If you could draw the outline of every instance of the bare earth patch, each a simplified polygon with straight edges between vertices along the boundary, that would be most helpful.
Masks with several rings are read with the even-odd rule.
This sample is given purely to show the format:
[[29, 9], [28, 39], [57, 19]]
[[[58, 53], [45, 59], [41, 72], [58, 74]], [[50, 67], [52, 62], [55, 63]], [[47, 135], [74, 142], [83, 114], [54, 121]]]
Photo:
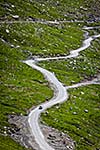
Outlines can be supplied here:
[[[28, 121], [28, 117], [27, 116], [23, 116], [9, 115], [9, 119], [8, 120], [11, 125], [12, 125], [11, 129], [6, 132], [8, 132], [8, 136], [9, 134], [14, 140], [27, 148], [29, 148], [35, 150], [41, 150], [37, 144], [36, 143], [33, 136], [31, 134], [29, 125], [27, 119]], [[68, 135], [58, 131], [58, 130], [55, 129], [51, 127], [45, 126], [47, 125], [40, 124], [42, 132], [43, 132], [45, 139], [55, 150], [74, 150], [75, 146], [74, 147], [74, 142]]]

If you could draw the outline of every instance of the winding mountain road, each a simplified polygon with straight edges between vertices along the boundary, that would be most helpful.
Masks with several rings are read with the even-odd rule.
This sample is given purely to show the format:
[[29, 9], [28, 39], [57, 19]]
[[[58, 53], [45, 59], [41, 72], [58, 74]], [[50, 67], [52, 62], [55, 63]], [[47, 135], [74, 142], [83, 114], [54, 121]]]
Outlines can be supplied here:
[[[68, 99], [68, 95], [67, 90], [68, 88], [72, 88], [81, 86], [91, 84], [98, 84], [96, 79], [91, 81], [92, 82], [80, 83], [72, 86], [68, 86], [64, 87], [62, 83], [58, 81], [58, 80], [54, 74], [49, 71], [38, 66], [36, 63], [42, 61], [50, 60], [65, 59], [76, 57], [79, 55], [79, 52], [84, 50], [90, 46], [91, 45], [91, 41], [95, 39], [96, 38], [100, 37], [100, 33], [99, 35], [95, 35], [90, 37], [87, 39], [83, 41], [83, 45], [79, 48], [70, 52], [71, 53], [67, 56], [61, 57], [43, 58], [36, 58], [33, 60], [31, 60], [33, 59], [24, 61], [22, 62], [28, 65], [34, 69], [35, 69], [41, 72], [49, 83], [51, 84], [49, 85], [53, 88], [54, 92], [54, 97], [49, 101], [41, 104], [42, 108], [43, 109], [39, 109], [39, 107], [40, 105], [36, 107], [36, 108], [31, 111], [28, 117], [28, 120], [31, 132], [34, 137], [37, 144], [39, 145], [40, 149], [41, 150], [54, 150], [54, 148], [52, 147], [47, 143], [45, 138], [40, 128], [39, 123], [39, 118], [41, 113], [48, 108], [49, 108], [56, 104], [61, 103], [67, 100]], [[91, 30], [91, 27], [85, 27], [86, 30], [90, 28]]]

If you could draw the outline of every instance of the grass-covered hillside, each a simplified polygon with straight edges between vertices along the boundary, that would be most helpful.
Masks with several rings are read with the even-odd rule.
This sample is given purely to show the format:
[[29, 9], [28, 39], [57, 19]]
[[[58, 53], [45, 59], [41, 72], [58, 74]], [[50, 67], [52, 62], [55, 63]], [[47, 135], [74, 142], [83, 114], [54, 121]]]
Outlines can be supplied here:
[[35, 20], [37, 19], [54, 20], [85, 20], [93, 21], [96, 20], [100, 20], [100, 15], [99, 17], [100, 11], [100, 0], [62, 0], [56, 0], [58, 1], [52, 0], [24, 0], [26, 1], [18, 0], [17, 1], [11, 0], [2, 0], [0, 1], [1, 7], [0, 11], [1, 19], [2, 20], [11, 20], [16, 18], [16, 17], [13, 16], [20, 16], [18, 17], [17, 17], [18, 20], [25, 19], [23, 20], [31, 19]]
[[[99, 25], [98, 19], [100, 12], [100, 5], [99, 1], [91, 0], [57, 0], [59, 1], [51, 0], [24, 0], [26, 1], [18, 0], [19, 1], [11, 0], [1, 0], [0, 3], [0, 65], [1, 69], [0, 78], [0, 85], [0, 150], [22, 150], [27, 149], [21, 146], [10, 138], [9, 131], [12, 127], [8, 122], [8, 115], [14, 114], [17, 115], [28, 115], [28, 111], [31, 107], [39, 104], [52, 97], [53, 96], [53, 92], [49, 87], [48, 83], [40, 72], [34, 70], [22, 63], [21, 59], [22, 60], [29, 58], [33, 55], [40, 57], [49, 57], [62, 55], [62, 56], [67, 54], [72, 50], [80, 47], [84, 38], [83, 33], [82, 27], [89, 24], [85, 24], [86, 21], [95, 21], [97, 22], [92, 22], [91, 26]], [[92, 85], [87, 87], [75, 89], [69, 91], [70, 96], [67, 102], [59, 106], [59, 110], [54, 107], [49, 110], [48, 117], [43, 113], [43, 119], [47, 124], [66, 132], [76, 141], [76, 149], [81, 150], [98, 150], [100, 147], [100, 134], [99, 136], [100, 131], [99, 120], [100, 116], [99, 107], [100, 103], [99, 98], [99, 85]], [[55, 73], [58, 79], [65, 85], [71, 85], [82, 81], [89, 80], [95, 77], [99, 74], [100, 66], [99, 62], [100, 56], [100, 38], [99, 38], [93, 42], [90, 48], [81, 53], [81, 54], [78, 58], [65, 60], [42, 62], [39, 65]], [[26, 22], [28, 21], [37, 20], [37, 19], [50, 20], [84, 20], [84, 23], [77, 23], [73, 22], [69, 23], [51, 24], [45, 24], [37, 22]], [[91, 35], [100, 33], [99, 29], [95, 30], [91, 30], [90, 33]], [[88, 113], [84, 112], [85, 109], [87, 109]], [[72, 114], [76, 111], [76, 115]], [[55, 115], [52, 115], [52, 113], [55, 112]], [[24, 23], [19, 21], [25, 21]]]
[[[99, 126], [100, 118], [100, 85], [91, 85], [89, 86], [68, 90], [69, 96], [69, 100], [61, 105], [54, 106], [54, 107], [48, 110], [48, 114], [46, 111], [42, 116], [43, 121], [47, 124], [64, 132], [71, 136], [76, 142], [76, 149], [79, 150], [90, 150], [99, 149], [100, 147], [100, 124]], [[55, 73], [58, 79], [65, 85], [72, 85], [79, 82], [83, 82], [91, 80], [97, 77], [100, 73], [100, 61], [99, 63], [100, 55], [100, 46], [99, 48], [100, 39], [96, 40], [98, 41], [93, 42], [92, 46], [83, 52], [81, 52], [80, 56], [77, 57], [79, 58], [74, 58], [67, 60], [63, 60], [47, 62], [40, 64], [44, 67]]]

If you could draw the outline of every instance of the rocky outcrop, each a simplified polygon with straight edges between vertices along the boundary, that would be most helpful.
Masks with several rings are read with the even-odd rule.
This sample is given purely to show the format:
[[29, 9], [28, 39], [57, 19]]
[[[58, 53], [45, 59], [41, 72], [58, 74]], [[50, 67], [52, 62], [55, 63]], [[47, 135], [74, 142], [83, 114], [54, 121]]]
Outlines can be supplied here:
[[[9, 129], [8, 133], [14, 140], [27, 148], [29, 148], [35, 150], [40, 150], [39, 146], [36, 143], [33, 136], [31, 135], [30, 128], [28, 124], [28, 118], [29, 117], [25, 116], [9, 115], [8, 120], [9, 124], [10, 123], [12, 128]], [[66, 134], [64, 134], [64, 133], [57, 130], [51, 127], [49, 127], [45, 125], [41, 124], [40, 127], [41, 125], [41, 130], [42, 130], [45, 137], [45, 140], [56, 150], [73, 150], [74, 148], [74, 141]]]

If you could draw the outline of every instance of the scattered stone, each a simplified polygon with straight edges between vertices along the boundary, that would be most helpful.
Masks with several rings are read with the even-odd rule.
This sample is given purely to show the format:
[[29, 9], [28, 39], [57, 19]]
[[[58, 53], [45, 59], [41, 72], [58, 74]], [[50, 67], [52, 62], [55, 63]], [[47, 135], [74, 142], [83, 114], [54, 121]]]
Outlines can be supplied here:
[[16, 6], [12, 5], [10, 6], [13, 8]]
[[[30, 148], [34, 150], [40, 150], [39, 146], [38, 145], [35, 141], [35, 140], [30, 131], [30, 126], [29, 128], [28, 119], [27, 121], [28, 117], [27, 116], [19, 115], [18, 116], [14, 114], [8, 116], [8, 121], [11, 125], [11, 128], [7, 130], [9, 131], [4, 131], [4, 133], [6, 137], [6, 132], [10, 135], [13, 140], [14, 138], [14, 140], [27, 148]], [[58, 131], [58, 130], [51, 127], [46, 126], [42, 124], [40, 124], [41, 129], [44, 135], [44, 136], [48, 143], [49, 144], [56, 150], [74, 150], [75, 147], [74, 142], [68, 135], [63, 133], [63, 132]]]
[[9, 31], [10, 30], [6, 29], [6, 33], [9, 33]]
[[[39, 147], [35, 141], [33, 136], [31, 134], [28, 122], [27, 118], [28, 120], [28, 117], [27, 116], [17, 115], [19, 116], [15, 115], [9, 115], [8, 117], [8, 121], [11, 125], [12, 126], [7, 132], [11, 137], [12, 139], [21, 144], [21, 145], [27, 147], [25, 148], [30, 148], [34, 150], [40, 150], [39, 149]], [[34, 149], [33, 148], [34, 146]]]
[[4, 136], [7, 136], [7, 132], [5, 130], [4, 132]]
[[74, 108], [70, 107], [70, 111], [71, 110]]
[[21, 46], [17, 45], [16, 48], [19, 48]]
[[81, 91], [82, 96], [83, 94], [85, 93]]
[[56, 109], [59, 109], [59, 106], [56, 106]]
[[58, 131], [58, 130], [51, 127], [49, 127], [45, 125], [42, 125], [41, 123], [41, 127], [43, 134], [44, 134], [47, 141], [55, 150], [74, 150], [75, 147], [74, 142], [68, 135], [63, 133], [63, 132]]
[[8, 127], [4, 126], [4, 130], [5, 129]]
[[15, 47], [13, 44], [9, 45], [13, 48]]
[[76, 96], [73, 96], [73, 98], [76, 98]]
[[14, 15], [12, 16], [14, 19], [18, 19], [20, 17], [18, 15]]
[[88, 110], [86, 109], [85, 108], [84, 112], [88, 113]]
[[48, 115], [50, 113], [47, 111], [45, 111], [45, 114]]
[[77, 115], [77, 112], [73, 112], [74, 115]]

